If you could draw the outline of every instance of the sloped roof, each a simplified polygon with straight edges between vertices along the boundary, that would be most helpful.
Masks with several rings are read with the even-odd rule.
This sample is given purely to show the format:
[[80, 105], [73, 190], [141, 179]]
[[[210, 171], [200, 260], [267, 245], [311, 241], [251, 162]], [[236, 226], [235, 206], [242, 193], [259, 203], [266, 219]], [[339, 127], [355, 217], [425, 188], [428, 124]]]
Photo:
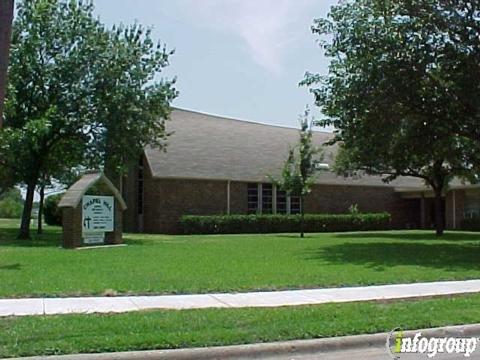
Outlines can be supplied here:
[[125, 210], [127, 207], [120, 193], [116, 188], [110, 181], [103, 173], [95, 172], [97, 173], [89, 173], [84, 175], [74, 184], [69, 188], [62, 198], [58, 205], [59, 208], [66, 207], [77, 207], [80, 202], [82, 198], [90, 188], [99, 183], [104, 186], [109, 190], [118, 201], [122, 210]]
[[[221, 117], [180, 109], [175, 109], [166, 125], [167, 131], [173, 133], [169, 138], [166, 152], [161, 151], [147, 147], [145, 151], [147, 161], [154, 177], [161, 178], [223, 180], [257, 182], [268, 181], [268, 175], [279, 177], [283, 165], [288, 154], [289, 147], [297, 144], [299, 137], [299, 129], [264, 124]], [[318, 173], [317, 184], [378, 186], [422, 187], [422, 182], [414, 178], [400, 178], [390, 184], [386, 184], [377, 176], [366, 176], [358, 178], [345, 178], [328, 171], [323, 171]], [[328, 132], [314, 131], [313, 141], [316, 146], [322, 146], [334, 135]], [[332, 165], [334, 161], [335, 146], [324, 147], [324, 162]]]

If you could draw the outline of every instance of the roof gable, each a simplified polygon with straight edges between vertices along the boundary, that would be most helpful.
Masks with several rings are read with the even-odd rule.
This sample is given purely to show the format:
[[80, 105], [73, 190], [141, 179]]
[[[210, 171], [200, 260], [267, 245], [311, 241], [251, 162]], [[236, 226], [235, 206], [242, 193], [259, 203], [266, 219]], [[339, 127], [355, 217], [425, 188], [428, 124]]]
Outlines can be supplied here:
[[107, 191], [111, 193], [116, 199], [120, 205], [121, 209], [124, 210], [127, 208], [126, 204], [122, 197], [120, 193], [107, 177], [103, 173], [97, 172], [83, 175], [81, 178], [66, 191], [58, 205], [59, 208], [69, 207], [76, 208], [82, 200], [83, 197], [93, 186], [98, 185], [102, 186]]

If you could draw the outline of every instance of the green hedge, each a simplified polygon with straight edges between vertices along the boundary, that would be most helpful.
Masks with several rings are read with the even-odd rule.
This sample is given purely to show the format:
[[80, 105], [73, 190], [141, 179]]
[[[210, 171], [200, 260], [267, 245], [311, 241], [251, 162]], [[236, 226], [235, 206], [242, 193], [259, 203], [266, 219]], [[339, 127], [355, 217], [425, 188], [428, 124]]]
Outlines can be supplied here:
[[61, 194], [52, 195], [45, 198], [44, 207], [44, 218], [46, 223], [53, 226], [62, 224], [62, 220], [61, 211], [58, 207], [58, 204], [64, 194], [65, 193], [59, 193]]
[[[189, 215], [183, 216], [180, 220], [180, 225], [181, 231], [185, 234], [224, 234], [247, 233], [279, 233], [300, 232], [300, 215], [229, 215], [207, 216], [195, 216]], [[385, 230], [390, 228], [391, 215], [388, 213], [367, 213], [363, 214], [305, 214], [304, 228], [305, 232], [331, 232], [354, 231]]]
[[461, 224], [461, 228], [462, 230], [471, 231], [480, 231], [480, 217], [473, 217], [475, 218], [466, 219], [462, 220]]

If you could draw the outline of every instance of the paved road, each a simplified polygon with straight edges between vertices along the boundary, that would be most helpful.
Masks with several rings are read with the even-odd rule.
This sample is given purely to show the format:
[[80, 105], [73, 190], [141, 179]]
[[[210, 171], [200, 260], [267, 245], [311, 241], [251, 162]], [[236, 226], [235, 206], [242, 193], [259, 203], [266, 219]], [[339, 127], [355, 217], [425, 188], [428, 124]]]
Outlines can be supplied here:
[[[392, 358], [387, 355], [385, 348], [380, 349], [368, 349], [360, 351], [356, 350], [341, 351], [335, 352], [330, 352], [316, 355], [294, 356], [274, 357], [260, 358], [263, 360], [319, 360], [317, 359], [326, 360], [353, 360], [358, 359], [381, 360], [392, 360]], [[232, 360], [250, 360], [253, 358], [243, 358], [241, 359], [229, 359]]]
[[[361, 350], [351, 350], [330, 352], [316, 355], [295, 356], [258, 358], [252, 358], [230, 359], [228, 360], [249, 360], [253, 359], [258, 360], [324, 360], [361, 360], [365, 359], [372, 360], [393, 360], [386, 352], [386, 350], [383, 346], [382, 348], [373, 348]], [[462, 355], [455, 354], [451, 355], [438, 355], [430, 359], [426, 354], [421, 355], [417, 354], [413, 355], [402, 355], [398, 360], [422, 360], [426, 359], [445, 360], [450, 360], [469, 359], [476, 360], [480, 359], [480, 351], [476, 351], [478, 352], [473, 354], [467, 358]]]
[[98, 297], [19, 299], [0, 299], [0, 316], [50, 315], [54, 314], [115, 313], [155, 309], [176, 309], [226, 308], [261, 307], [270, 307], [304, 305], [312, 305], [316, 304], [410, 298], [459, 294], [480, 292], [480, 280], [468, 280], [466, 281], [454, 281], [355, 287], [263, 292], [184, 295], [140, 296]]
[[[338, 351], [319, 353], [315, 355], [310, 354], [306, 355], [286, 356], [277, 355], [272, 357], [268, 356], [232, 357], [233, 356], [223, 357], [213, 357], [208, 360], [361, 360], [365, 359], [372, 360], [393, 360], [386, 352], [384, 347], [377, 348], [369, 348], [354, 350]], [[442, 360], [452, 360], [465, 359], [480, 360], [480, 351], [478, 351], [467, 358], [462, 355], [438, 355], [432, 358], [428, 358], [427, 355], [402, 355], [399, 360], [425, 360], [429, 359]], [[107, 354], [99, 354], [97, 359], [96, 355], [82, 356], [73, 355], [56, 357], [49, 357], [46, 359], [57, 360], [119, 360], [123, 360], [127, 358]], [[136, 354], [129, 359], [139, 360], [145, 358], [141, 355]], [[182, 360], [197, 360], [194, 356], [192, 357], [181, 357]], [[42, 357], [23, 359], [27, 360], [46, 360]], [[162, 358], [160, 357], [154, 357], [155, 360]]]
[[[287, 356], [259, 357], [258, 356], [244, 357], [213, 357], [208, 360], [361, 360], [365, 359], [372, 360], [392, 360], [392, 357], [388, 356], [384, 347], [379, 348], [372, 348], [357, 350], [336, 351], [316, 354], [317, 355]], [[480, 360], [480, 351], [478, 354], [474, 353], [468, 359], [462, 355], [438, 355], [432, 358], [429, 358], [425, 355], [402, 355], [399, 360], [425, 360], [429, 359], [442, 360], [454, 360], [465, 359]], [[49, 357], [45, 359], [56, 360], [87, 360], [87, 357], [81, 356], [69, 355], [71, 356]], [[92, 360], [112, 360], [125, 359], [125, 357], [121, 357], [109, 356], [109, 354], [102, 354], [97, 358], [92, 357]], [[42, 357], [37, 357], [35, 358], [22, 358], [26, 360], [46, 360]], [[131, 359], [141, 360], [144, 357], [136, 355], [138, 356], [132, 356]], [[194, 356], [188, 360], [196, 360]], [[182, 357], [183, 360], [187, 358]]]

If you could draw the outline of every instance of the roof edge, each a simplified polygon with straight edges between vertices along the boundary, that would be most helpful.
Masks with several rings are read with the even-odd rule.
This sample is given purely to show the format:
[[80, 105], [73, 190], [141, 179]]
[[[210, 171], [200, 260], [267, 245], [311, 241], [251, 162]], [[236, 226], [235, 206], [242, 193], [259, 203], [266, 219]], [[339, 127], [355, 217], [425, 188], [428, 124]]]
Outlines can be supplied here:
[[[58, 205], [59, 208], [76, 208], [88, 190], [99, 182], [101, 181], [107, 186], [119, 203], [122, 210], [126, 210], [127, 206], [123, 198], [118, 190], [109, 179], [105, 176], [103, 172], [99, 172], [97, 173], [90, 173], [84, 175], [67, 190], [60, 201]], [[88, 179], [89, 176], [92, 179]], [[85, 184], [81, 183], [85, 181]]]
[[[188, 112], [200, 115], [206, 116], [223, 120], [236, 121], [244, 123], [274, 127], [282, 128], [286, 129], [295, 130], [301, 130], [297, 127], [284, 125], [274, 124], [243, 119], [240, 119], [227, 116], [223, 116], [206, 112], [177, 107], [173, 107], [170, 109], [175, 110]], [[335, 133], [322, 130], [311, 129], [313, 132], [333, 135]]]
[[[170, 180], [209, 181], [228, 182], [253, 183], [269, 183], [267, 175], [264, 180], [254, 179], [245, 179], [237, 180], [239, 179], [218, 178], [196, 177], [172, 176], [160, 176], [152, 174], [152, 180]], [[314, 182], [314, 185], [339, 186], [367, 187], [375, 187], [396, 189], [400, 187], [395, 185], [385, 184], [372, 184], [350, 183], [337, 183], [329, 181], [323, 181], [318, 182]], [[414, 187], [416, 188], [409, 188], [418, 191], [425, 191], [429, 189], [422, 189], [424, 188]]]

